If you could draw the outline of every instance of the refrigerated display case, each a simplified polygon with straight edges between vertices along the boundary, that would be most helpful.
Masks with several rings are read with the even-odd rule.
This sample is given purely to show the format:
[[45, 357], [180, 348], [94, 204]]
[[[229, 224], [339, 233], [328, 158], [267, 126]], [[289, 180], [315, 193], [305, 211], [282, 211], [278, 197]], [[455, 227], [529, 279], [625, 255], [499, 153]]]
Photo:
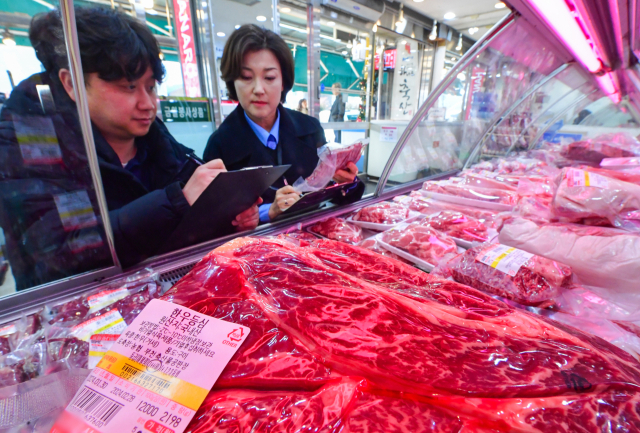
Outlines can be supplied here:
[[[127, 282], [153, 275], [151, 286], [145, 286], [150, 298], [167, 290], [185, 275], [211, 250], [241, 236], [265, 237], [307, 230], [318, 223], [334, 217], [346, 217], [361, 208], [393, 199], [420, 189], [425, 181], [449, 178], [478, 163], [527, 153], [549, 143], [564, 143], [597, 136], [604, 133], [624, 131], [638, 136], [637, 97], [640, 88], [634, 88], [637, 71], [619, 70], [618, 81], [621, 102], [600, 87], [597, 77], [584, 68], [566, 46], [554, 34], [542, 31], [541, 19], [522, 3], [513, 1], [515, 10], [478, 41], [453, 67], [449, 73], [428, 96], [397, 139], [397, 143], [387, 158], [374, 191], [355, 203], [343, 206], [331, 206], [260, 226], [254, 231], [231, 235], [152, 258], [124, 272], [115, 267], [118, 272], [87, 274], [80, 279], [69, 278], [65, 281], [19, 293], [0, 299], [0, 319], [6, 323], [44, 314], [48, 319], [59, 312], [56, 308], [82, 296], [80, 304], [86, 300], [88, 295], [107, 287], [111, 290]], [[454, 116], [441, 116], [442, 109], [451, 97], [459, 98], [462, 110]], [[460, 83], [455, 83], [462, 74], [470, 82], [464, 94], [460, 95]], [[362, 234], [365, 238], [373, 233], [365, 230]], [[90, 164], [91, 171], [96, 169], [95, 164]]]

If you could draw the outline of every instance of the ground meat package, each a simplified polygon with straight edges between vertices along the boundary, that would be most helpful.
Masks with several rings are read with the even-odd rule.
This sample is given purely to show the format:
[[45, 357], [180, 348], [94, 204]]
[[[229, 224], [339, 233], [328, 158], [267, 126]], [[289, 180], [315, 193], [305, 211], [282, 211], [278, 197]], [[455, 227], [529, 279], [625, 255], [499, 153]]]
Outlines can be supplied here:
[[319, 161], [313, 173], [305, 179], [300, 178], [293, 183], [293, 188], [299, 193], [317, 191], [323, 189], [331, 180], [335, 174], [336, 170], [345, 168], [349, 162], [357, 163], [362, 155], [363, 149], [368, 143], [368, 139], [363, 140], [359, 140], [349, 145], [342, 145], [338, 143], [330, 143], [325, 145], [318, 149], [318, 153]]
[[499, 244], [483, 244], [470, 249], [451, 260], [442, 264], [442, 268], [437, 273], [452, 276], [454, 280], [491, 294], [503, 297], [517, 302], [524, 305], [543, 305], [552, 303], [552, 299], [560, 293], [562, 289], [569, 287], [572, 281], [572, 271], [570, 267], [519, 249]]
[[359, 244], [363, 239], [362, 228], [341, 218], [337, 218], [331, 217], [324, 221], [315, 224], [309, 228], [310, 232], [318, 234], [326, 238], [352, 244]]
[[640, 401], [640, 365], [632, 356], [600, 339], [554, 321], [512, 307], [470, 287], [428, 275], [412, 267], [358, 247], [326, 240], [303, 247], [287, 240], [242, 238], [231, 241], [209, 254], [165, 295], [164, 299], [194, 309], [200, 313], [250, 327], [250, 334], [231, 360], [188, 427], [188, 432], [299, 432], [303, 431], [348, 432], [494, 432], [573, 432], [638, 431], [640, 416], [635, 408]]
[[409, 217], [409, 210], [404, 206], [398, 203], [390, 202], [383, 202], [368, 206], [367, 206], [357, 211], [353, 217], [353, 221], [369, 222], [379, 224], [387, 224], [389, 225], [396, 224], [405, 220]]

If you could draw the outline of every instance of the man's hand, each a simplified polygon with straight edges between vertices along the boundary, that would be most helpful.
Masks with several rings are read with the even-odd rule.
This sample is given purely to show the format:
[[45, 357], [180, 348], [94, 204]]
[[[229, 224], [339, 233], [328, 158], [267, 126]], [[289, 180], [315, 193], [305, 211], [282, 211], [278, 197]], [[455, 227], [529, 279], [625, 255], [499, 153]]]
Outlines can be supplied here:
[[276, 197], [269, 210], [269, 218], [273, 219], [279, 215], [291, 206], [300, 199], [300, 194], [295, 191], [292, 186], [285, 186], [276, 192]]
[[350, 183], [354, 181], [358, 173], [358, 167], [352, 162], [348, 162], [346, 169], [339, 169], [334, 173], [333, 180], [339, 184]]
[[236, 218], [232, 223], [232, 225], [237, 227], [237, 231], [253, 230], [258, 226], [259, 222], [259, 211], [258, 206], [264, 201], [260, 197], [251, 207], [239, 214]]
[[192, 205], [197, 200], [200, 195], [217, 176], [219, 173], [227, 171], [221, 159], [215, 159], [197, 168], [186, 184], [182, 191], [189, 204]]

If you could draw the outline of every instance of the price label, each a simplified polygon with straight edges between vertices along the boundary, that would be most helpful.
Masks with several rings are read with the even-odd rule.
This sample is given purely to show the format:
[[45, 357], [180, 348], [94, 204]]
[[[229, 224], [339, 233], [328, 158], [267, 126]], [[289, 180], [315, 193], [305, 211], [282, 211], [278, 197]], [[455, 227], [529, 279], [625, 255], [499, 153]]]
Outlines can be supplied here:
[[249, 328], [203, 315], [193, 310], [165, 301], [153, 299], [122, 334], [100, 361], [55, 424], [51, 433], [126, 433], [131, 432], [182, 433], [231, 358], [250, 333]]
[[534, 255], [518, 249], [499, 244], [495, 244], [483, 250], [476, 256], [476, 260], [513, 277], [524, 264]]

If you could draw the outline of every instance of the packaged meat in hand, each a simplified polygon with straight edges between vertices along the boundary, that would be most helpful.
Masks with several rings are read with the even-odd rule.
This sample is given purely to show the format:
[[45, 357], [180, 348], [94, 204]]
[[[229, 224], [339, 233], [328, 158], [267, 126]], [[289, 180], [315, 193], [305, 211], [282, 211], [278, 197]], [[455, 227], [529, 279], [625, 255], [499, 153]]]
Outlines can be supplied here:
[[616, 158], [640, 156], [640, 142], [634, 137], [625, 133], [612, 133], [599, 136], [595, 138], [571, 143], [563, 147], [561, 151], [561, 155], [568, 159], [599, 165], [604, 158]]
[[419, 258], [432, 265], [437, 265], [441, 260], [453, 255], [457, 254], [457, 246], [454, 240], [445, 234], [436, 230], [424, 221], [409, 224], [405, 226], [395, 228], [382, 233], [380, 239], [385, 243], [391, 246], [407, 252], [412, 256]]
[[309, 230], [326, 238], [352, 244], [359, 244], [363, 239], [362, 229], [356, 225], [348, 222], [341, 218], [332, 217], [310, 227]]
[[[426, 222], [433, 228], [450, 236], [459, 239], [471, 242], [485, 242], [489, 240], [488, 228], [483, 223], [476, 219], [465, 215], [459, 212], [447, 211], [443, 211], [427, 218]], [[494, 232], [494, 235], [498, 233]]]
[[560, 293], [561, 289], [569, 287], [572, 281], [572, 271], [569, 266], [514, 248], [499, 244], [484, 244], [468, 250], [443, 265], [454, 280], [490, 294], [501, 296], [524, 305], [546, 306]]
[[409, 209], [399, 203], [391, 202], [381, 202], [362, 208], [353, 216], [353, 220], [356, 221], [369, 222], [379, 224], [395, 224], [406, 220], [409, 216]]
[[637, 214], [640, 209], [640, 186], [630, 183], [573, 168], [567, 168], [563, 170], [557, 191], [553, 201], [553, 210], [556, 216], [567, 222], [579, 222], [584, 219], [595, 218], [606, 218], [611, 225], [633, 231], [640, 231], [640, 219]]
[[319, 161], [313, 173], [305, 179], [300, 178], [292, 185], [295, 190], [299, 192], [309, 192], [321, 190], [329, 183], [337, 170], [346, 168], [349, 162], [357, 163], [362, 155], [363, 148], [368, 142], [368, 140], [359, 140], [349, 145], [342, 145], [338, 143], [330, 143], [318, 149], [318, 153]]

